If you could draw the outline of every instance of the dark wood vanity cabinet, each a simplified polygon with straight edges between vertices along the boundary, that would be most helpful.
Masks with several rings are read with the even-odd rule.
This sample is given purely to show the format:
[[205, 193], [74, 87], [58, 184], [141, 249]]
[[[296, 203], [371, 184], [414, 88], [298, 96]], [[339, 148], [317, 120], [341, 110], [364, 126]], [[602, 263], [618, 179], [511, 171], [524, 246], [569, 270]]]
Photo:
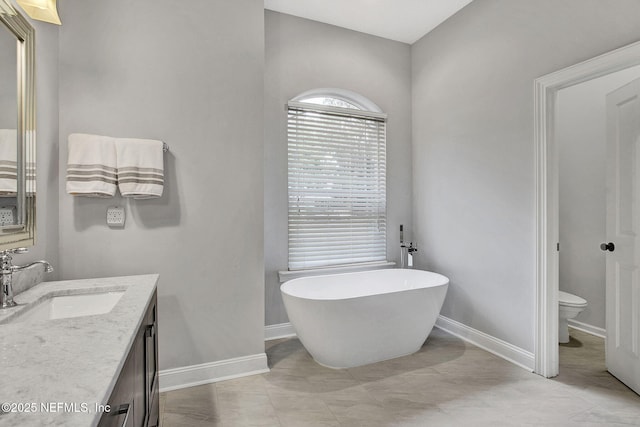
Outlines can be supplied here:
[[110, 412], [104, 413], [97, 427], [157, 427], [159, 423], [158, 363], [157, 330], [157, 297], [154, 293], [132, 347], [108, 402]]

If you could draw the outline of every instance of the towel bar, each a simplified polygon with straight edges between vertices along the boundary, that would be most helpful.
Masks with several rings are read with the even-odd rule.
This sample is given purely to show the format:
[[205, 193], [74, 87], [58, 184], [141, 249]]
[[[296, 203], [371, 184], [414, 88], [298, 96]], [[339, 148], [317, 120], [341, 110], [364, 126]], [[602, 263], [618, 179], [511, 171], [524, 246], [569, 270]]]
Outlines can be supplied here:
[[167, 152], [169, 151], [169, 147], [167, 143], [163, 142], [163, 152]]

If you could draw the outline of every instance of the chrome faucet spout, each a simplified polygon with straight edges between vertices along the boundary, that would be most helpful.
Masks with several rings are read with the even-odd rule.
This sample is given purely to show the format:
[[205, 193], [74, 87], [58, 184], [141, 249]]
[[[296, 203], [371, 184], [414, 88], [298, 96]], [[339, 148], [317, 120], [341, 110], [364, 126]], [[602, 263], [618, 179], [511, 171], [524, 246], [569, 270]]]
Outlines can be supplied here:
[[53, 272], [54, 270], [51, 264], [48, 262], [44, 260], [40, 260], [38, 261], [32, 262], [26, 265], [20, 266], [12, 266], [14, 272], [24, 270], [38, 264], [42, 264], [45, 268], [45, 272], [48, 273]]

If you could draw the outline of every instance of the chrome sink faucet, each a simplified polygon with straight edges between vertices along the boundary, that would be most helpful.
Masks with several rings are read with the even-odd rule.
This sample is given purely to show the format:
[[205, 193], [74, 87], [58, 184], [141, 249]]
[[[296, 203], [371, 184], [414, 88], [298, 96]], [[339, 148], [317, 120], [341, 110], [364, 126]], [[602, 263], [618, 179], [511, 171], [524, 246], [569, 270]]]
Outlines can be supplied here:
[[12, 281], [14, 272], [24, 270], [36, 264], [42, 264], [45, 268], [45, 272], [52, 272], [53, 268], [48, 262], [43, 260], [33, 262], [23, 266], [16, 266], [12, 264], [12, 255], [25, 253], [29, 250], [25, 248], [18, 248], [1, 251], [0, 252], [1, 279], [0, 290], [0, 309], [3, 309], [17, 305], [13, 299], [13, 292]]

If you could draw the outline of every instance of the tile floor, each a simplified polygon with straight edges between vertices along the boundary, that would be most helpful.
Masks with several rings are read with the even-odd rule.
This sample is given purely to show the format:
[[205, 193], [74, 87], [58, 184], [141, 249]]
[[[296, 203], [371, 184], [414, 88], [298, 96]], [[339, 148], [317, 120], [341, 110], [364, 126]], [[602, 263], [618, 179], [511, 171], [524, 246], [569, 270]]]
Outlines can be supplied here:
[[317, 365], [296, 339], [275, 340], [265, 343], [271, 369], [269, 373], [164, 393], [160, 395], [162, 427], [263, 426], [538, 426], [617, 426], [640, 425], [640, 397], [628, 389], [604, 370], [604, 340], [573, 330], [570, 344], [561, 346], [561, 374], [551, 381], [529, 372], [435, 328], [432, 334], [420, 351], [413, 355], [352, 369], [334, 370]]

